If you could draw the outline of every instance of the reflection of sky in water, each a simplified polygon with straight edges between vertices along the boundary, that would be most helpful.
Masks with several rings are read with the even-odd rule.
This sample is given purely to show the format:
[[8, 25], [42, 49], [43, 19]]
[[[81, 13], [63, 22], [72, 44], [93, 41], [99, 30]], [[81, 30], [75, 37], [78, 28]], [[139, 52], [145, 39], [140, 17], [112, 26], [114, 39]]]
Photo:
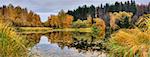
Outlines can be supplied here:
[[104, 55], [99, 55], [99, 53], [97, 52], [92, 52], [94, 53], [89, 52], [85, 53], [80, 53], [82, 52], [79, 53], [77, 49], [73, 48], [68, 48], [66, 45], [62, 50], [61, 47], [57, 46], [59, 45], [55, 43], [56, 44], [50, 44], [52, 43], [48, 42], [48, 38], [44, 36], [42, 36], [39, 43], [36, 44], [31, 50], [31, 57], [107, 57], [103, 54]]

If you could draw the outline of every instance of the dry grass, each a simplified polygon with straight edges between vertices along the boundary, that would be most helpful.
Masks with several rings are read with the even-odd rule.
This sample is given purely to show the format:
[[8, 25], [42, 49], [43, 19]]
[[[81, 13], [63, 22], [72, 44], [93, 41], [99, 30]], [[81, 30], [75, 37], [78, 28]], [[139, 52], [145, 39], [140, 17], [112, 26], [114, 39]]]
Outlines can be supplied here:
[[149, 36], [150, 31], [144, 31], [144, 32], [138, 29], [122, 29], [118, 31], [119, 32], [113, 34], [109, 40], [108, 45], [108, 49], [110, 49], [110, 57], [149, 57], [150, 55], [150, 34]]
[[74, 28], [66, 28], [60, 29], [62, 28], [58, 29], [60, 28], [55, 29], [47, 27], [17, 27], [19, 28], [19, 32], [23, 33], [21, 32], [25, 33], [23, 32], [27, 33], [31, 33], [29, 32], [34, 33], [43, 33], [41, 32], [45, 33], [44, 32], [46, 33], [54, 31], [73, 31], [86, 32], [92, 32], [91, 28], [76, 28], [78, 29]]
[[53, 29], [49, 27], [16, 27], [20, 29], [18, 30], [22, 32], [23, 31], [48, 31]]
[[25, 46], [24, 47], [25, 43], [24, 40], [22, 39], [24, 38], [22, 38], [16, 33], [14, 28], [10, 27], [10, 23], [9, 25], [6, 21], [7, 24], [5, 24], [1, 22], [0, 23], [0, 57], [26, 57], [27, 56], [27, 52], [26, 54], [27, 50]]

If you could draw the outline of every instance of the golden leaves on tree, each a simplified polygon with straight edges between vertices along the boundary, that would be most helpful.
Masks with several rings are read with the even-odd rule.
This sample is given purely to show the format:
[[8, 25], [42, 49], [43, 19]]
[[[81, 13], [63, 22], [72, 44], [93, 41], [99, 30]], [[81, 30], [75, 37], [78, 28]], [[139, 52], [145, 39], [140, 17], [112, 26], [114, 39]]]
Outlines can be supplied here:
[[61, 13], [60, 11], [58, 15], [52, 15], [48, 17], [48, 21], [44, 23], [45, 26], [57, 28], [71, 28], [72, 26], [73, 16], [66, 14], [62, 9]]
[[14, 24], [12, 25], [19, 26], [35, 26], [33, 27], [38, 26], [42, 26], [42, 23], [41, 23], [39, 15], [36, 14], [31, 11], [29, 13], [26, 8], [23, 8], [23, 10], [20, 6], [14, 7], [14, 6], [10, 4], [11, 5], [5, 6], [4, 4], [4, 6], [0, 8], [0, 17], [3, 17], [5, 21], [6, 21], [6, 20], [11, 22], [12, 23]]

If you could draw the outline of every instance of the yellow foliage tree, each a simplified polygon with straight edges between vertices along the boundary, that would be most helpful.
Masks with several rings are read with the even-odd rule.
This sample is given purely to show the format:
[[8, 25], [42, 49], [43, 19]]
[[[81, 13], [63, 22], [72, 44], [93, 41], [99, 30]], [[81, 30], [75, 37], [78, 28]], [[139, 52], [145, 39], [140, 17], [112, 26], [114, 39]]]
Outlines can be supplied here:
[[69, 15], [67, 15], [66, 18], [63, 23], [63, 27], [66, 28], [71, 28], [72, 26], [73, 16]]
[[51, 19], [50, 25], [53, 27], [59, 28], [57, 27], [61, 26], [57, 23], [59, 23], [58, 20], [59, 22], [58, 16], [53, 15], [53, 17], [52, 15], [50, 19]]
[[92, 19], [96, 22], [95, 24], [98, 29], [100, 29], [99, 36], [100, 36], [104, 37], [105, 35], [105, 30], [106, 26], [104, 20], [99, 18], [94, 18], [96, 19]]
[[40, 19], [38, 15], [32, 12], [33, 11], [28, 12], [26, 8], [22, 9], [20, 6], [14, 7], [14, 6], [10, 4], [11, 5], [1, 7], [0, 10], [0, 14], [5, 18], [3, 19], [8, 20], [12, 22], [14, 24], [12, 25], [19, 26], [42, 26], [42, 22], [38, 19]]
[[133, 14], [129, 12], [118, 12], [120, 13], [115, 12], [113, 13], [109, 13], [110, 17], [110, 25], [113, 30], [120, 28], [116, 23], [118, 21], [125, 21], [126, 16], [128, 18], [128, 22], [131, 22], [131, 18]]
[[87, 27], [91, 27], [92, 25], [92, 17], [90, 15], [87, 19], [87, 23], [86, 21]]
[[81, 28], [83, 23], [83, 21], [79, 19], [78, 20], [74, 22], [73, 26], [77, 28]]
[[47, 24], [48, 26], [48, 23], [51, 27], [58, 28], [68, 28], [72, 27], [73, 16], [67, 14], [62, 10], [61, 10], [58, 15], [50, 15], [52, 16], [48, 17], [48, 21], [44, 23]]

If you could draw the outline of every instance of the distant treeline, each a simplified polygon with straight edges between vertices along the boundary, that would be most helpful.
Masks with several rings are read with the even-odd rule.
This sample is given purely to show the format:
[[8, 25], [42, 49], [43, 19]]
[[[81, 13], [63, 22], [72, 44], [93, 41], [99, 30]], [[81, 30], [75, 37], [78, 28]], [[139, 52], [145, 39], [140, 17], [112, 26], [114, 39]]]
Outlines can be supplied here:
[[98, 18], [107, 19], [107, 15], [108, 17], [107, 13], [112, 12], [119, 12], [120, 11], [131, 12], [135, 15], [133, 16], [137, 15], [135, 16], [140, 16], [144, 14], [150, 13], [150, 3], [147, 5], [139, 5], [134, 2], [136, 1], [125, 1], [127, 2], [122, 3], [124, 2], [115, 2], [115, 4], [111, 4], [111, 5], [107, 3], [104, 5], [101, 4], [100, 6], [96, 7], [93, 5], [89, 6], [85, 5], [81, 7], [80, 5], [77, 9], [71, 10], [70, 10], [66, 13], [72, 15], [74, 17], [74, 21], [78, 20], [76, 19], [86, 20], [89, 15], [93, 18], [98, 17]]

